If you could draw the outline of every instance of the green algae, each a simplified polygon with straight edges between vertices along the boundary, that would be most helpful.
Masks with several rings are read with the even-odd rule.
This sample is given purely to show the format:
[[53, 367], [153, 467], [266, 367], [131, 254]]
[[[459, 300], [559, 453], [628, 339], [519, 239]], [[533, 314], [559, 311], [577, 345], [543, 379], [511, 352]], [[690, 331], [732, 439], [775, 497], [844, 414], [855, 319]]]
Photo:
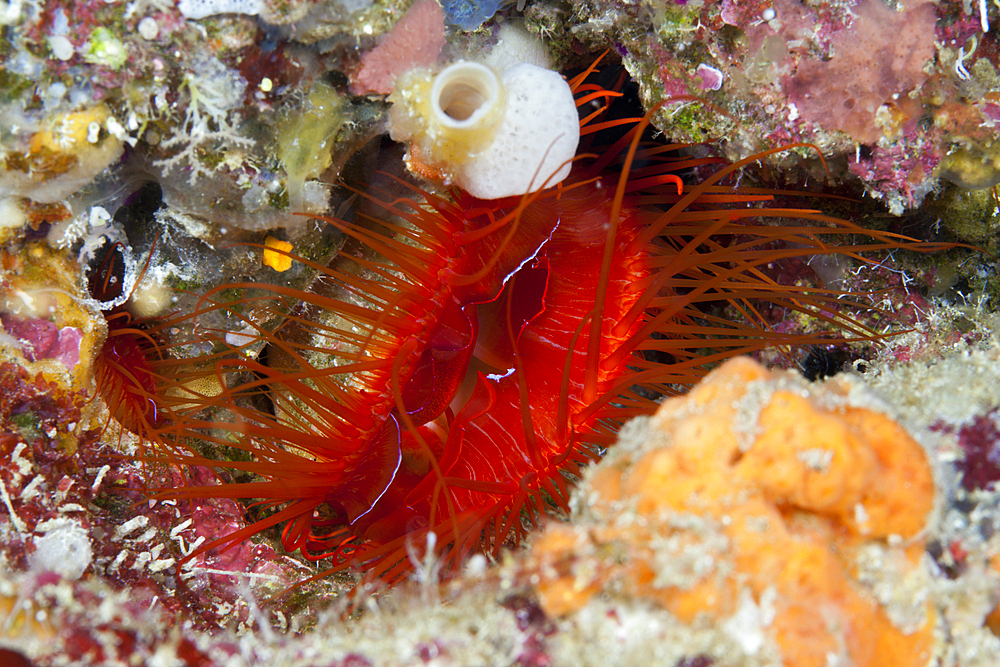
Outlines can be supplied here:
[[276, 154], [287, 174], [285, 202], [271, 203], [277, 208], [304, 209], [304, 189], [306, 181], [315, 179], [331, 165], [333, 149], [336, 143], [335, 136], [347, 120], [341, 96], [328, 85], [319, 82], [311, 90], [302, 108], [287, 112], [278, 129]]

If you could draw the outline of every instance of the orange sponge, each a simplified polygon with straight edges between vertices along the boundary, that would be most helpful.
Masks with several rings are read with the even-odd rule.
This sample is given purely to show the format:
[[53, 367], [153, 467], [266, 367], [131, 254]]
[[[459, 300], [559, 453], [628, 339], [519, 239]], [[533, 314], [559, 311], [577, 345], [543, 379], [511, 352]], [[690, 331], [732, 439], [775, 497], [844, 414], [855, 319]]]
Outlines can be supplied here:
[[787, 666], [823, 667], [834, 657], [839, 664], [908, 666], [926, 664], [933, 648], [933, 610], [926, 601], [912, 600], [913, 612], [897, 625], [857, 574], [860, 556], [876, 550], [890, 579], [918, 576], [921, 532], [935, 504], [936, 489], [924, 449], [887, 415], [858, 405], [857, 392], [846, 379], [813, 386], [788, 373], [771, 373], [748, 358], [736, 358], [712, 373], [686, 396], [665, 401], [642, 436], [622, 443], [583, 483], [575, 526], [553, 526], [535, 543], [533, 567], [540, 601], [550, 615], [580, 608], [595, 592], [615, 590], [659, 604], [687, 624], [701, 618], [728, 625], [736, 618], [755, 617], [758, 631], [744, 631], [743, 647], [751, 652], [766, 644], [778, 651]]

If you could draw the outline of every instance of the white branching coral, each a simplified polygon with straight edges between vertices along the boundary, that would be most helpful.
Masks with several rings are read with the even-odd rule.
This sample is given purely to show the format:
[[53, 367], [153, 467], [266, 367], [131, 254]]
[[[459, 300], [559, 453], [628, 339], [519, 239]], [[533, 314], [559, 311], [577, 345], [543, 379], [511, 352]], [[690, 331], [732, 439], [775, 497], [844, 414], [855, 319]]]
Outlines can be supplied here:
[[215, 57], [204, 56], [196, 59], [180, 86], [180, 92], [186, 92], [188, 97], [185, 119], [175, 130], [173, 134], [162, 141], [160, 147], [170, 150], [179, 148], [178, 152], [170, 157], [154, 161], [154, 165], [169, 173], [172, 169], [186, 165], [190, 170], [189, 184], [194, 185], [201, 176], [211, 176], [212, 170], [199, 155], [199, 151], [223, 152], [234, 147], [245, 149], [254, 145], [256, 141], [238, 134], [239, 115], [235, 110], [241, 103], [247, 83], [239, 73], [227, 67]]

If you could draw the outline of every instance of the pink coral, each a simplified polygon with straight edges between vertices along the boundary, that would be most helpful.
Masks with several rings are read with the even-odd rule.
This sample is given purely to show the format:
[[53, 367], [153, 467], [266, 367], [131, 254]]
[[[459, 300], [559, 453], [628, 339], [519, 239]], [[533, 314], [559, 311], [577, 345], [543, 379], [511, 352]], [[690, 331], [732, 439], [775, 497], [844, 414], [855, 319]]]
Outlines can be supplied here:
[[924, 64], [934, 56], [935, 9], [932, 4], [921, 4], [903, 12], [897, 12], [885, 6], [881, 0], [864, 0], [853, 9], [856, 16], [850, 28], [836, 31], [831, 38], [830, 60], [826, 61], [816, 58], [802, 61], [794, 74], [783, 81], [784, 88], [802, 118], [821, 125], [827, 129], [843, 130], [861, 143], [873, 143], [881, 134], [875, 123], [875, 112], [895, 94], [905, 94], [922, 84], [928, 78], [923, 70]]
[[350, 86], [351, 92], [358, 94], [376, 93], [386, 94], [391, 93], [396, 76], [415, 67], [433, 65], [445, 43], [443, 12], [436, 0], [422, 0], [411, 7], [381, 44], [362, 56], [362, 67], [354, 76]]

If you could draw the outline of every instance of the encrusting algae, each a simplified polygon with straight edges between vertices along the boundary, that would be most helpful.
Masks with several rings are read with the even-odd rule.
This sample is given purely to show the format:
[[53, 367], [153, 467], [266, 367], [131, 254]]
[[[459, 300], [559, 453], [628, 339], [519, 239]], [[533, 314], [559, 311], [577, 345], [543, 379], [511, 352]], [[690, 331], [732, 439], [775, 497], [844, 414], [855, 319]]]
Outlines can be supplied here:
[[533, 545], [533, 565], [541, 581], [536, 587], [542, 608], [553, 617], [580, 610], [596, 593], [618, 591], [664, 608], [686, 624], [707, 620], [722, 624], [748, 654], [776, 650], [785, 664], [801, 667], [836, 665], [926, 665], [934, 645], [934, 611], [925, 599], [915, 598], [891, 607], [880, 604], [860, 563], [875, 551], [895, 582], [922, 577], [923, 530], [935, 506], [935, 481], [924, 448], [887, 415], [860, 405], [858, 385], [839, 378], [821, 385], [810, 385], [788, 373], [771, 372], [745, 356], [728, 361], [685, 396], [666, 400], [654, 416], [636, 422], [603, 464], [587, 475], [575, 506], [576, 525], [553, 525]]

